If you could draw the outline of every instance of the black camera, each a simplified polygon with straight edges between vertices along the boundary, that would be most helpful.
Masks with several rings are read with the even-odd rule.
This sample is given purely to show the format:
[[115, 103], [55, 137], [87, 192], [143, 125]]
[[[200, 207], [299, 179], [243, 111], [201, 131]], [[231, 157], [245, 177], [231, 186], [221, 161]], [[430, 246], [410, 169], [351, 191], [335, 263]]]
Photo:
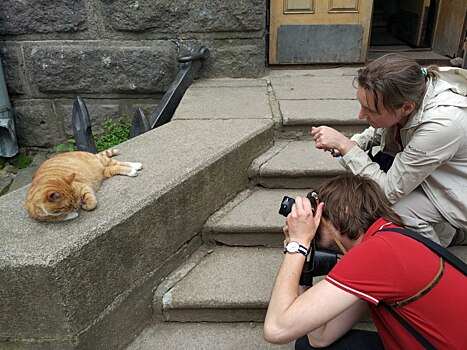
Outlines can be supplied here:
[[[295, 204], [295, 202], [294, 198], [286, 196], [285, 195], [280, 205], [279, 214], [280, 214], [286, 217], [287, 217], [290, 212], [291, 212], [293, 204]], [[313, 212], [315, 211], [319, 200], [317, 194], [314, 192], [309, 192], [306, 197], [310, 200], [312, 206]]]
[[[303, 286], [313, 286], [313, 277], [323, 276], [329, 273], [336, 264], [338, 259], [337, 253], [329, 250], [317, 250], [315, 244], [315, 240], [313, 240], [306, 259], [300, 278], [299, 284]], [[295, 201], [292, 197], [284, 196], [280, 206], [279, 213], [284, 216], [287, 217], [290, 212]], [[314, 192], [309, 192], [306, 197], [310, 200], [312, 207], [314, 213], [319, 202], [318, 195]]]

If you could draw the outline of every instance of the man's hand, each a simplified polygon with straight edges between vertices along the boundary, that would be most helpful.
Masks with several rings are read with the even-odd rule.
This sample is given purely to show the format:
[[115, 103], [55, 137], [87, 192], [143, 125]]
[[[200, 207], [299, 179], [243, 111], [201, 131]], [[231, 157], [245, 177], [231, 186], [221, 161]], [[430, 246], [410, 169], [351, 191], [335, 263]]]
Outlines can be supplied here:
[[311, 135], [315, 141], [315, 147], [327, 151], [331, 151], [333, 156], [344, 155], [352, 148], [357, 144], [352, 141], [344, 135], [331, 127], [323, 126], [318, 127], [312, 127]]
[[320, 223], [322, 213], [323, 203], [320, 203], [317, 208], [315, 215], [313, 217], [313, 213], [310, 201], [306, 198], [298, 196], [295, 200], [295, 203], [292, 207], [292, 211], [287, 217], [284, 229], [285, 238], [286, 242], [294, 241], [298, 242], [306, 247], [310, 247], [312, 239], [314, 238], [316, 231]]

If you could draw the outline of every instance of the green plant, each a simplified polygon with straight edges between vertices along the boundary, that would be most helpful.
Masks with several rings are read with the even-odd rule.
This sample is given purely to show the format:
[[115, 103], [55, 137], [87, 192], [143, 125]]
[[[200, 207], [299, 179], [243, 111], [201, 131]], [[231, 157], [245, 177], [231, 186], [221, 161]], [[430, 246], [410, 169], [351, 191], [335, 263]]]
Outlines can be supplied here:
[[20, 154], [16, 156], [10, 161], [12, 165], [14, 165], [16, 168], [21, 169], [28, 168], [32, 162], [32, 158], [29, 156], [21, 154]]
[[[94, 132], [92, 136], [98, 153], [99, 152], [108, 149], [125, 141], [129, 139], [129, 135], [131, 127], [131, 123], [122, 118], [115, 121], [111, 119], [107, 119], [103, 122], [102, 126], [103, 130], [102, 134], [98, 135], [97, 136]], [[71, 152], [77, 150], [76, 145], [76, 139], [68, 139], [65, 143], [61, 143], [55, 147], [55, 152]]]
[[76, 143], [75, 139], [69, 139], [64, 143], [60, 144], [55, 147], [55, 151], [58, 152], [71, 152], [76, 150]]
[[131, 127], [131, 123], [122, 118], [115, 121], [108, 119], [103, 122], [103, 132], [100, 136], [93, 135], [96, 148], [98, 152], [108, 149], [125, 141], [129, 139], [129, 135]]

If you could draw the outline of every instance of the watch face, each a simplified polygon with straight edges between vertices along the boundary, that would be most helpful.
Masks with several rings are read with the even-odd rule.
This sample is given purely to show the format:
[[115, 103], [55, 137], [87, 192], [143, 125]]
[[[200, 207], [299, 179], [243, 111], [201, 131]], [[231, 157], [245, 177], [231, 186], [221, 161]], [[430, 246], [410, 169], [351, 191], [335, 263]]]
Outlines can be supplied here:
[[292, 253], [297, 252], [298, 252], [299, 246], [299, 244], [298, 243], [293, 241], [288, 243], [286, 248], [288, 252]]

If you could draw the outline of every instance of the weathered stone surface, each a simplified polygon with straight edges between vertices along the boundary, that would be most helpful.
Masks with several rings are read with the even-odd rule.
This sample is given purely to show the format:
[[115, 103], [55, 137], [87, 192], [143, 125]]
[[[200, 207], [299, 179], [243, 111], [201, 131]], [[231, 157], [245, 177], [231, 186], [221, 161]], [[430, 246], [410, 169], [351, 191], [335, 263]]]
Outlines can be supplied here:
[[167, 41], [115, 41], [111, 42], [97, 41], [86, 41], [82, 42], [45, 42], [24, 44], [24, 49], [31, 87], [38, 92], [59, 94], [66, 93], [129, 93], [133, 94], [165, 92], [175, 75], [177, 65], [176, 58], [177, 54], [175, 44]]
[[25, 0], [21, 1], [13, 0], [1, 0], [0, 5], [0, 35], [34, 34], [39, 33], [64, 32], [74, 32], [86, 29], [86, 10], [83, 0]]
[[36, 100], [17, 101], [12, 101], [15, 114], [16, 132], [19, 145], [25, 147], [52, 147], [59, 143], [62, 136], [59, 131], [59, 124], [53, 109], [52, 101]]
[[[204, 310], [211, 309], [210, 321], [219, 322], [263, 321], [275, 276], [283, 259], [280, 248], [246, 247], [220, 247], [215, 249], [180, 281], [163, 296], [164, 317], [169, 321], [198, 322], [206, 321], [202, 315]], [[229, 270], [231, 273], [222, 273]]]
[[255, 78], [264, 76], [265, 72], [265, 38], [250, 38], [248, 39], [219, 39], [213, 40], [207, 39], [203, 39], [195, 41], [184, 41], [180, 43], [182, 46], [182, 52], [190, 51], [195, 47], [204, 46], [208, 48], [211, 54], [209, 60], [204, 63], [202, 76], [212, 78], [221, 77], [242, 78]]
[[12, 184], [13, 179], [12, 175], [5, 173], [0, 173], [0, 196], [8, 192], [9, 189], [11, 184]]
[[150, 118], [157, 106], [160, 101], [160, 98], [148, 98], [144, 99], [123, 99], [119, 100], [119, 112], [121, 116], [128, 116], [129, 120], [133, 120], [134, 114], [138, 108], [142, 108], [147, 118]]
[[[0, 332], [0, 338], [9, 336], [14, 339], [17, 334], [18, 329], [28, 329], [28, 334], [30, 338], [42, 339], [46, 333], [48, 338], [66, 338], [69, 334], [68, 325], [62, 321], [66, 318], [66, 310], [62, 302], [57, 289], [51, 287], [57, 283], [56, 278], [56, 269], [37, 265], [25, 266], [13, 268], [7, 267], [3, 263], [0, 272], [0, 281], [3, 281], [3, 285], [0, 289], [2, 297], [2, 317], [10, 314], [10, 320], [15, 322], [2, 322], [2, 326]], [[27, 287], [28, 293], [23, 294], [20, 299], [17, 294], [18, 290], [23, 290]], [[28, 315], [27, 317], [22, 317], [16, 318], [12, 316], [19, 314]], [[32, 328], [31, 319], [36, 321]], [[3, 261], [8, 260], [2, 257]]]
[[9, 189], [8, 188], [8, 192], [12, 192], [31, 183], [34, 175], [38, 168], [38, 166], [33, 166], [35, 167], [30, 167], [23, 169], [19, 169], [18, 172], [14, 178]]
[[236, 78], [243, 77], [260, 77], [264, 75], [265, 71], [265, 43], [264, 39], [231, 39], [218, 41], [219, 44], [213, 54], [210, 63], [207, 68], [208, 76], [217, 77], [222, 77], [224, 76]]
[[345, 75], [341, 76], [333, 75], [306, 76], [302, 78], [297, 78], [297, 76], [291, 76], [286, 73], [284, 75], [276, 74], [270, 77], [277, 99], [282, 100], [290, 99], [295, 100], [307, 100], [328, 99], [355, 100], [356, 96], [356, 92], [353, 86], [353, 76]]
[[246, 0], [232, 1], [214, 0], [210, 1], [198, 0], [161, 0], [157, 1], [147, 0], [132, 1], [120, 0], [103, 0], [103, 14], [106, 26], [118, 31], [145, 31], [149, 30], [161, 33], [214, 32], [230, 32], [261, 31], [265, 28], [266, 8], [266, 0]]
[[129, 346], [126, 350], [149, 350], [160, 349], [169, 350], [192, 349], [215, 350], [223, 349], [264, 350], [295, 350], [294, 341], [284, 345], [277, 345], [266, 342], [263, 338], [263, 324], [254, 322], [238, 323], [184, 323], [162, 322], [144, 330]]
[[172, 119], [229, 119], [240, 118], [238, 119], [260, 118], [271, 119], [272, 115], [265, 80], [263, 86], [257, 87], [246, 87], [241, 85], [243, 81], [239, 81], [237, 87], [194, 88], [187, 91], [183, 99], [179, 105]]
[[9, 94], [24, 94], [26, 91], [24, 72], [22, 68], [23, 63], [21, 51], [21, 47], [19, 43], [14, 43], [11, 42], [7, 43], [1, 43], [0, 54], [4, 70], [5, 79], [7, 86]]

